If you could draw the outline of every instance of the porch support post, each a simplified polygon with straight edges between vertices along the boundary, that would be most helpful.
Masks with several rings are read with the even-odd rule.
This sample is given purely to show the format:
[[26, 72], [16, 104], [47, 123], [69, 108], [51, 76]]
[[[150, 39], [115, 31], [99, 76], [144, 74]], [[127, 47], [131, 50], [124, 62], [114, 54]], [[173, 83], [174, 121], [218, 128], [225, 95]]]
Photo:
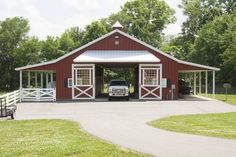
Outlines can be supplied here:
[[192, 75], [193, 74], [189, 73], [189, 86], [192, 86], [192, 81], [191, 78], [192, 80]]
[[21, 95], [22, 89], [22, 70], [20, 70], [20, 87], [19, 91], [20, 95], [19, 93], [20, 97], [20, 103], [22, 100], [22, 95], [21, 97], [22, 93]]
[[28, 71], [28, 88], [30, 88], [30, 71]]
[[196, 95], [196, 72], [194, 72], [194, 95]]
[[40, 79], [41, 83], [40, 84], [41, 88], [43, 88], [43, 72], [41, 72], [40, 75], [41, 78]]
[[20, 70], [20, 89], [22, 89], [22, 70]]
[[48, 88], [48, 71], [46, 74], [46, 88]]
[[35, 72], [35, 87], [36, 89], [38, 84], [37, 75], [39, 73]]
[[201, 87], [202, 83], [201, 82], [201, 72], [199, 72], [199, 94], [201, 94]]
[[50, 76], [50, 81], [53, 82], [53, 73], [51, 73]]
[[213, 86], [212, 90], [213, 98], [215, 98], [215, 71], [213, 71]]
[[208, 71], [206, 71], [205, 76], [205, 94], [207, 97], [208, 91]]

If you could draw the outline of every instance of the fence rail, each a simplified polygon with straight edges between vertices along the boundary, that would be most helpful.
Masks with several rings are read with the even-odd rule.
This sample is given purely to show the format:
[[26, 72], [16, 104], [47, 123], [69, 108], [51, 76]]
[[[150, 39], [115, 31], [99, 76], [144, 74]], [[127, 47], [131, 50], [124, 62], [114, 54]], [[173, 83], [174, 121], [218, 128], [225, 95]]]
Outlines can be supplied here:
[[7, 106], [15, 104], [20, 101], [20, 91], [18, 90], [11, 92], [3, 95], [1, 96], [0, 97], [1, 102], [3, 106]]
[[53, 88], [22, 88], [21, 91], [21, 100], [24, 101], [56, 101], [56, 90]]

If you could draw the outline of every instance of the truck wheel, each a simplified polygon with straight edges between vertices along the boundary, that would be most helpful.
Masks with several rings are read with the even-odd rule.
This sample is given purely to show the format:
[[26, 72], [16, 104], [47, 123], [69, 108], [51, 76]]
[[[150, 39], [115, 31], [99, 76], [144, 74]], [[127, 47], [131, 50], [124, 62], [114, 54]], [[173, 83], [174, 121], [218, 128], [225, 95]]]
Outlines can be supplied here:
[[15, 117], [14, 113], [12, 114], [11, 115], [11, 119], [15, 119]]

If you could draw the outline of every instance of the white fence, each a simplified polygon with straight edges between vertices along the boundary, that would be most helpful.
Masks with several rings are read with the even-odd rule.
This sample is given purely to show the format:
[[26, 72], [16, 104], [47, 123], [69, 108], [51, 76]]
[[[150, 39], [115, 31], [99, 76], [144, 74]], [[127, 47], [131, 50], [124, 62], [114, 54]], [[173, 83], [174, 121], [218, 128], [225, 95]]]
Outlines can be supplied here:
[[15, 104], [20, 101], [20, 91], [18, 90], [2, 95], [1, 97], [0, 95], [0, 100], [3, 106], [7, 105], [5, 106], [7, 106]]
[[20, 92], [21, 92], [21, 100], [24, 101], [56, 101], [56, 90], [53, 88], [22, 88]]

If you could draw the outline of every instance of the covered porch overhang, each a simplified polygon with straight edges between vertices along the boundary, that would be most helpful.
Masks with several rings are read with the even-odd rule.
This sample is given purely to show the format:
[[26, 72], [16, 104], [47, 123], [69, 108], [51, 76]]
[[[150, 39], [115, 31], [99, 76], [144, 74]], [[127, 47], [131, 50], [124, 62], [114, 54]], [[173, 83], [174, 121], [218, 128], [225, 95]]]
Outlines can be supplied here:
[[56, 101], [56, 82], [55, 84], [56, 78], [55, 71], [53, 70], [35, 70], [25, 69], [23, 70], [19, 70], [20, 74], [20, 101]]
[[[200, 94], [205, 93], [205, 96], [207, 96], [209, 91], [208, 92], [209, 82], [208, 78], [210, 72], [212, 76], [212, 97], [215, 98], [215, 75], [216, 71], [219, 71], [220, 69], [215, 67], [209, 66], [188, 62], [183, 62], [181, 66], [180, 67], [179, 74], [181, 74], [184, 80], [189, 83], [189, 86], [193, 87], [193, 93], [195, 96], [198, 92]], [[202, 88], [204, 88], [204, 92], [203, 92]]]

